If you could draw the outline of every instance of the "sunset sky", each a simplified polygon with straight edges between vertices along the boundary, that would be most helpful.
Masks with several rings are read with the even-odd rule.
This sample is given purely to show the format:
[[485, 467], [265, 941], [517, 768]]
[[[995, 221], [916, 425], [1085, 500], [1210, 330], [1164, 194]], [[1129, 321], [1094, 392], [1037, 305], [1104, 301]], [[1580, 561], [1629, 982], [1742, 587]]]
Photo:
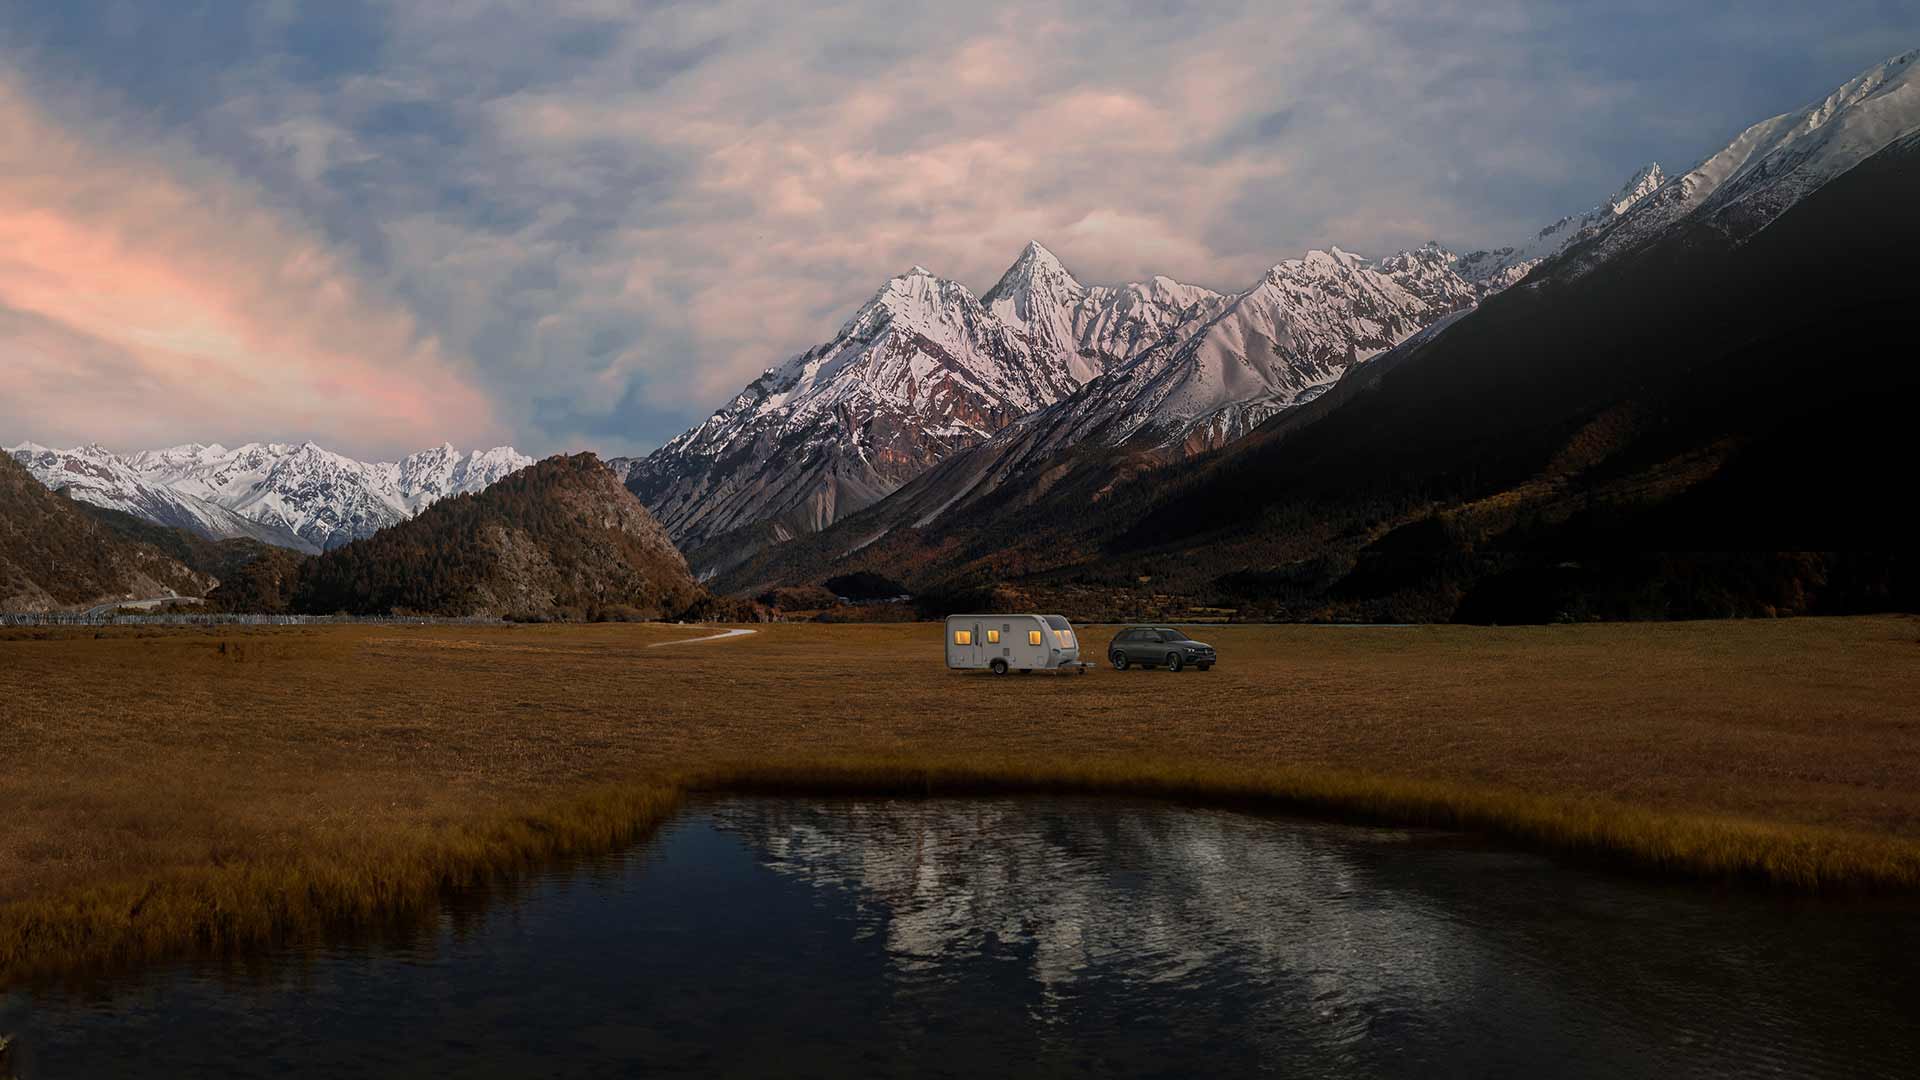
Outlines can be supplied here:
[[698, 421], [760, 370], [826, 337], [889, 276], [917, 263], [982, 290], [1035, 237], [1090, 283], [1162, 273], [1223, 289], [1241, 288], [1273, 262], [1331, 242], [1373, 256], [1432, 238], [1462, 249], [1514, 241], [1563, 213], [1594, 204], [1651, 159], [1679, 172], [1756, 120], [1807, 103], [1874, 62], [1920, 44], [1920, 5], [1882, 0], [1717, 4], [1380, 0], [1373, 2], [904, 4], [877, 0], [688, 3], [119, 0], [0, 0], [0, 444], [97, 442], [122, 450], [186, 441], [305, 440], [370, 458], [439, 443], [642, 452]]

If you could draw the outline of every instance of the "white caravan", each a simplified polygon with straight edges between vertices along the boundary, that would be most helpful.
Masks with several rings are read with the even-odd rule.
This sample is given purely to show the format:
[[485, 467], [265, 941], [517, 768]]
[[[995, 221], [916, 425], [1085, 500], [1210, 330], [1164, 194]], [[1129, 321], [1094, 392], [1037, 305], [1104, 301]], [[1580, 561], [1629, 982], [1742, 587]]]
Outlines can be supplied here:
[[1080, 661], [1079, 642], [1071, 624], [1064, 616], [1028, 614], [969, 614], [949, 616], [946, 621], [946, 659], [948, 668], [964, 670], [985, 669], [1003, 675], [1010, 671], [1057, 670], [1074, 669], [1085, 675], [1088, 666]]

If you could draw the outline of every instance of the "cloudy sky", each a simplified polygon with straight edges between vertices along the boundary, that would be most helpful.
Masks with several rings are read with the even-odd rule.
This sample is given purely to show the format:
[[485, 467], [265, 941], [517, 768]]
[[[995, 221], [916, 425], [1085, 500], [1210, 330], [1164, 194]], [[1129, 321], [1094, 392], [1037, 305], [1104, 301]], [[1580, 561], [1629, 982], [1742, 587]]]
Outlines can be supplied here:
[[697, 421], [760, 370], [824, 338], [888, 276], [917, 263], [984, 290], [1030, 237], [1043, 240], [1085, 281], [1116, 281], [1158, 272], [1223, 289], [1241, 287], [1271, 263], [1329, 243], [1375, 255], [1432, 238], [1464, 248], [1508, 241], [1610, 192], [1649, 159], [1683, 169], [1755, 120], [1805, 104], [1876, 61], [1920, 44], [1920, 6], [1902, 1], [1380, 0], [899, 3], [895, 1], [460, 0], [390, 4], [364, 0], [0, 0], [0, 443], [98, 441], [120, 450], [189, 440], [308, 439], [368, 457], [439, 443], [642, 452]]

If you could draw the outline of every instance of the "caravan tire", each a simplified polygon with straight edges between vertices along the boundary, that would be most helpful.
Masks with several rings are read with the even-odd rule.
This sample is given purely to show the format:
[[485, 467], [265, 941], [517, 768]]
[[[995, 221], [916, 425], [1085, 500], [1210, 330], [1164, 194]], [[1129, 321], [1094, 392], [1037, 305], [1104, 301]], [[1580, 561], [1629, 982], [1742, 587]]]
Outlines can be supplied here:
[[994, 659], [989, 665], [991, 672], [995, 675], [1006, 675], [1009, 669], [1008, 664], [1002, 659]]

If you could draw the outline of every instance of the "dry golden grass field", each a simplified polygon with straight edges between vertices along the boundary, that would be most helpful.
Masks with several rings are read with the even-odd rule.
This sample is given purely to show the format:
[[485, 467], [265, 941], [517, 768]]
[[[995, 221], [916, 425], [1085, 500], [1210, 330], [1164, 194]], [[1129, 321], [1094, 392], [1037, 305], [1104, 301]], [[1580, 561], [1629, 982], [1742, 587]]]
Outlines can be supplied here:
[[[1198, 629], [1223, 655], [1219, 669], [999, 677], [944, 669], [939, 625], [773, 625], [740, 639], [648, 647], [712, 630], [658, 625], [0, 631], [0, 979], [197, 947], [242, 945], [427, 904], [445, 885], [576, 850], [622, 843], [671, 810], [686, 784], [779, 785], [840, 790], [1099, 789], [1266, 802], [1276, 807], [1477, 829], [1540, 846], [1619, 856], [1642, 865], [1803, 885], [1920, 886], [1920, 619], [1888, 618], [1516, 628], [1241, 626]], [[1103, 652], [1109, 628], [1082, 627], [1090, 653]]]

